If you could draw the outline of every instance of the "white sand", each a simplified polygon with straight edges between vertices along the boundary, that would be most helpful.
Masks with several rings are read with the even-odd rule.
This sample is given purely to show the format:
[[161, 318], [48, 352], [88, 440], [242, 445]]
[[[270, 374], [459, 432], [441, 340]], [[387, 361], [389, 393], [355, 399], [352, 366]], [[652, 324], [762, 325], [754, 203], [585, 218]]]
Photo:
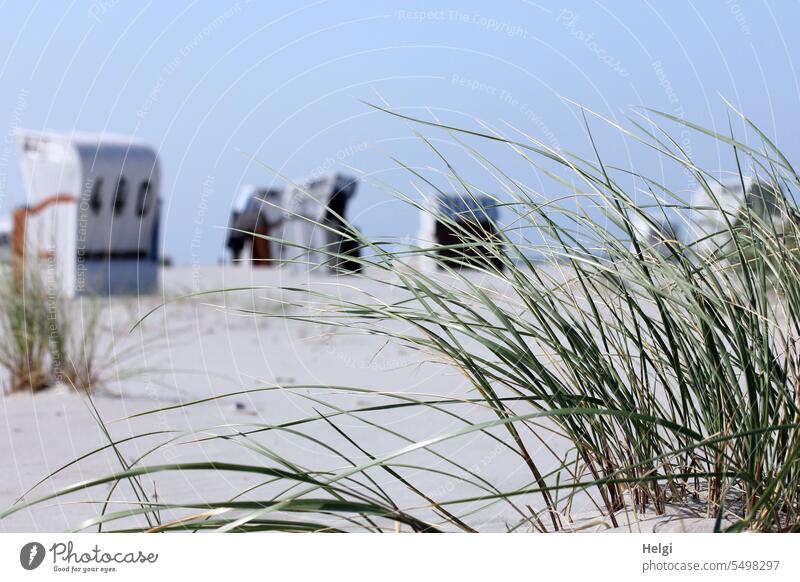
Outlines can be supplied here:
[[[446, 366], [424, 362], [426, 356], [373, 336], [342, 334], [322, 325], [266, 318], [256, 319], [183, 299], [153, 314], [135, 333], [127, 334], [132, 321], [159, 303], [155, 297], [139, 301], [130, 298], [110, 300], [103, 313], [109, 328], [101, 342], [128, 356], [105, 370], [111, 382], [94, 396], [94, 403], [116, 439], [150, 431], [208, 429], [221, 434], [232, 429], [211, 429], [223, 425], [271, 425], [312, 415], [325, 406], [282, 390], [243, 395], [125, 421], [125, 417], [139, 412], [247, 388], [299, 384], [341, 385], [400, 392], [472, 397], [465, 379]], [[63, 387], [33, 395], [0, 396], [4, 430], [0, 439], [0, 507], [6, 508], [44, 476], [85, 453], [107, 443], [84, 398]], [[294, 278], [275, 270], [205, 267], [170, 269], [164, 273], [165, 295], [172, 297], [184, 291], [245, 285], [310, 284], [356, 300], [359, 294], [347, 285], [365, 286], [359, 279], [342, 278], [339, 287], [330, 287], [334, 279], [322, 276]], [[529, 484], [531, 476], [519, 458], [485, 436], [458, 438], [435, 448], [448, 458], [455, 459], [502, 489]], [[104, 500], [111, 486], [104, 485], [0, 519], [0, 531], [63, 531], [98, 513], [101, 507], [78, 502]], [[258, 481], [239, 473], [187, 472], [149, 476], [142, 481], [163, 500], [225, 500]], [[144, 464], [210, 460], [268, 464], [265, 458], [230, 441], [217, 440], [165, 448], [147, 457]], [[256, 441], [306, 467], [335, 469], [346, 466], [345, 460], [298, 436], [275, 430], [255, 435]], [[458, 420], [416, 408], [370, 415], [370, 419], [412, 438], [430, 437], [464, 427]], [[36, 489], [33, 496], [120, 469], [119, 462], [110, 450], [77, 463]], [[346, 417], [339, 417], [336, 423], [374, 455], [387, 453], [408, 444], [399, 438]], [[478, 490], [441, 474], [406, 473], [421, 490], [438, 500], [478, 494]], [[207, 303], [279, 311], [276, 291], [262, 290], [204, 298]], [[494, 505], [480, 510], [469, 522], [490, 530], [503, 530], [521, 517], [506, 505]], [[302, 393], [320, 396], [342, 408], [356, 408], [387, 401], [372, 396], [312, 389]], [[337, 447], [357, 463], [366, 457], [319, 421], [298, 428]], [[381, 470], [372, 474], [401, 505], [422, 506], [426, 502]], [[120, 449], [130, 462], [173, 434], [163, 434], [124, 443]], [[454, 471], [442, 459], [416, 452], [400, 460], [446, 471]], [[541, 443], [526, 437], [531, 451], [544, 472], [554, 461]], [[543, 507], [538, 494], [519, 498], [519, 506]], [[593, 506], [579, 499], [572, 511], [591, 515]], [[130, 487], [122, 486], [114, 498], [133, 499]], [[492, 413], [473, 410], [469, 418], [489, 420]], [[587, 526], [587, 530], [608, 530], [607, 522]], [[563, 444], [551, 439], [549, 445], [563, 451]], [[377, 293], [378, 286], [373, 283], [366, 289]], [[493, 432], [507, 439], [502, 429]]]

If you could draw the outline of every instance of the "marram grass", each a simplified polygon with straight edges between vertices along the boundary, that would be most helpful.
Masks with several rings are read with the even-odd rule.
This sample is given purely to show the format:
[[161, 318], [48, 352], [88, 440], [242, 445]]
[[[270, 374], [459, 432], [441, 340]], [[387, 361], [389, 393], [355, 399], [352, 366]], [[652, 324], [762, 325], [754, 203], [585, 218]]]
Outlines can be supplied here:
[[[800, 531], [800, 376], [800, 257], [797, 252], [798, 211], [794, 196], [800, 177], [774, 144], [745, 118], [741, 117], [758, 146], [652, 111], [667, 124], [678, 124], [730, 152], [739, 179], [744, 183], [744, 168], [780, 192], [779, 204], [766, 214], [747, 204], [731, 213], [714, 194], [715, 175], [698, 167], [668, 132], [644, 117], [629, 129], [615, 126], [627, 140], [644, 146], [687, 174], [705, 191], [720, 220], [719, 231], [700, 240], [679, 240], [657, 225], [692, 216], [684, 195], [655, 179], [607, 166], [599, 154], [590, 160], [551, 150], [533, 140], [513, 141], [495, 133], [470, 131], [425, 121], [404, 119], [428, 131], [444, 133], [496, 179], [505, 221], [484, 234], [441, 216], [462, 238], [448, 248], [446, 262], [428, 245], [392, 245], [370, 241], [348, 228], [341, 234], [359, 239], [365, 273], [347, 282], [386, 286], [392, 301], [365, 291], [358, 301], [303, 288], [287, 289], [293, 299], [280, 314], [270, 305], [254, 315], [322, 322], [334, 331], [375, 334], [446, 364], [468, 381], [472, 391], [461, 398], [381, 391], [381, 387], [285, 386], [245, 390], [144, 413], [155, 414], [253, 393], [282, 390], [312, 403], [316, 414], [288, 422], [205, 428], [190, 432], [160, 430], [112, 442], [82, 458], [140, 439], [162, 439], [140, 457], [123, 459], [120, 471], [39, 496], [33, 490], [1, 516], [78, 491], [93, 492], [99, 514], [78, 529], [161, 531], [482, 531], [487, 511], [506, 516], [503, 527], [509, 531], [575, 530], [573, 511], [577, 498], [606, 524], [623, 526], [643, 515], [664, 515], [678, 507], [712, 519], [718, 531]], [[259, 483], [223, 500], [151, 499], [140, 479], [170, 473], [213, 472], [211, 479], [244, 472]], [[260, 462], [241, 464], [218, 460], [154, 465], [149, 458], [165, 447], [217, 440], [250, 451]], [[511, 454], [524, 478], [510, 486], [504, 475], [462, 464], [446, 451], [474, 438], [489, 439], [501, 452]], [[504, 146], [547, 179], [560, 196], [545, 195], [516, 180], [480, 150], [481, 139]], [[271, 449], [261, 438], [273, 432], [339, 459], [337, 468], [305, 466]], [[420, 440], [413, 428], [385, 421], [415, 411], [450, 420], [452, 429]], [[421, 136], [462, 197], [487, 195], [456, 172], [432, 141]], [[352, 426], [366, 427], [402, 443], [390, 451], [372, 452]], [[339, 408], [335, 396], [343, 392], [375, 397], [357, 408]], [[436, 193], [436, 182], [408, 167], [418, 185]], [[650, 196], [646, 206], [623, 184], [634, 182]], [[435, 272], [418, 268], [420, 255], [439, 261]], [[562, 451], [546, 448], [553, 437], [566, 444]], [[400, 194], [406, 202], [425, 212], [425, 207]], [[439, 481], [464, 487], [429, 487]], [[543, 466], [543, 450], [552, 458]], [[646, 235], [641, 224], [654, 226]]]

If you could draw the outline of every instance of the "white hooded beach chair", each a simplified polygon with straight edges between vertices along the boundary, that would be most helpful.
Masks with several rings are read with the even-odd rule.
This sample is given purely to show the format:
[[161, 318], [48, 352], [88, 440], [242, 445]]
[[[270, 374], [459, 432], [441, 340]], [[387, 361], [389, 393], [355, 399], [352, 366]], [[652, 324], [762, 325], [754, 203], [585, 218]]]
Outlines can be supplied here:
[[14, 254], [28, 266], [36, 262], [46, 267], [66, 295], [151, 293], [157, 290], [159, 263], [160, 181], [158, 156], [152, 148], [129, 137], [98, 134], [57, 133], [20, 130], [15, 135], [27, 197], [27, 205], [14, 211]]
[[251, 264], [260, 267], [273, 266], [280, 255], [280, 243], [267, 237], [275, 237], [283, 219], [283, 188], [263, 188], [245, 184], [236, 200], [231, 213], [226, 244], [231, 253], [234, 264], [241, 265]]
[[774, 184], [751, 177], [737, 178], [722, 181], [708, 180], [709, 192], [704, 188], [697, 189], [692, 197], [686, 236], [688, 243], [693, 243], [696, 251], [702, 255], [725, 254], [730, 250], [731, 236], [728, 230], [729, 226], [735, 228], [745, 220], [748, 212], [759, 219], [772, 221], [779, 233], [788, 225], [790, 220], [781, 188]]
[[295, 182], [283, 189], [263, 189], [247, 187], [242, 191], [231, 216], [231, 227], [227, 245], [236, 261], [256, 264], [265, 254], [252, 251], [260, 244], [259, 237], [247, 233], [266, 234], [270, 237], [268, 255], [270, 260], [260, 262], [266, 266], [279, 265], [292, 271], [355, 272], [361, 270], [357, 260], [359, 250], [346, 219], [348, 206], [357, 189], [357, 180], [341, 174], [330, 174], [319, 177]]
[[[435, 255], [428, 252], [420, 255], [420, 268], [429, 271], [441, 268], [446, 264], [457, 268], [483, 264], [493, 264], [498, 268], [502, 268], [502, 263], [497, 255], [500, 249], [497, 245], [499, 218], [498, 202], [489, 196], [481, 195], [438, 194], [425, 198], [420, 213], [420, 226], [417, 236], [418, 244], [423, 248], [442, 246], [451, 247], [433, 251]], [[473, 248], [457, 248], [468, 244], [474, 244]]]

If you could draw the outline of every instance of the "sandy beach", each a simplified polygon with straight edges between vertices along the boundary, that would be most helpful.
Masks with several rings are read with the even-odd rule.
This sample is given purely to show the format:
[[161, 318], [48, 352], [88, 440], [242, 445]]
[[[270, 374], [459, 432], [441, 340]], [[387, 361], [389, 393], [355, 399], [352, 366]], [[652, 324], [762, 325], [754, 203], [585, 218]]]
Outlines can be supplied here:
[[[325, 408], [320, 400], [345, 409], [364, 407], [393, 399], [323, 388], [339, 386], [436, 397], [473, 398], [464, 376], [424, 355], [377, 337], [342, 333], [320, 324], [251, 316], [240, 312], [252, 308], [278, 313], [283, 307], [275, 290], [257, 289], [224, 295], [216, 294], [193, 299], [178, 299], [148, 317], [136, 331], [128, 332], [138, 316], [159, 305], [159, 298], [114, 298], [103, 304], [103, 348], [112, 348], [117, 357], [107, 359], [106, 383], [91, 399], [115, 440], [153, 431], [162, 433], [122, 443], [120, 450], [129, 462], [146, 453], [152, 446], [189, 430], [217, 434], [306, 418]], [[7, 508], [39, 480], [68, 463], [108, 443], [86, 399], [63, 385], [39, 393], [6, 395], [0, 399], [6, 433], [0, 441], [0, 473], [5, 475], [0, 488], [0, 505]], [[282, 271], [230, 267], [168, 268], [163, 273], [164, 297], [173, 298], [194, 290], [244, 286], [311, 285], [330, 292], [332, 284], [338, 296], [358, 298], [359, 289], [375, 292], [376, 283], [351, 277], [294, 276]], [[1, 531], [64, 531], [97, 514], [99, 506], [81, 501], [102, 502], [110, 487], [103, 486], [15, 514], [0, 522]], [[440, 447], [442, 454], [490, 477], [498, 486], [525, 485], [530, 479], [516, 456], [488, 438], [471, 437]], [[145, 479], [160, 500], [172, 496], [202, 500], [226, 500], [254, 482], [234, 474], [194, 472], [178, 476], [157, 475]], [[263, 463], [264, 458], [227, 440], [173, 446], [146, 457], [145, 464], [209, 460]], [[278, 430], [255, 434], [256, 441], [287, 456], [302, 465], [335, 469], [346, 465], [343, 460], [310, 441]], [[35, 489], [34, 496], [121, 469], [111, 448], [72, 465]], [[459, 429], [461, 421], [417, 410], [384, 415], [387, 423], [409, 437], [425, 438]], [[403, 447], [404, 441], [344, 416], [338, 426], [377, 455]], [[432, 497], [445, 498], [469, 491], [466, 485], [441, 474], [414, 475]], [[131, 419], [137, 413], [242, 390], [281, 387], [253, 394], [237, 395], [184, 408]], [[489, 529], [503, 530], [517, 518], [493, 506], [476, 507]], [[426, 504], [389, 476], [376, 474], [384, 488], [411, 506]], [[302, 426], [303, 434], [325, 438], [333, 445], [348, 445], [321, 422]], [[550, 458], [542, 443], [532, 444], [533, 449]], [[352, 461], [367, 458], [351, 446]], [[433, 460], [430, 468], [446, 470], [445, 462]], [[478, 420], [490, 419], [489, 413], [471, 413]], [[132, 492], [116, 493], [119, 499], [131, 499]], [[291, 386], [321, 386], [295, 389]]]

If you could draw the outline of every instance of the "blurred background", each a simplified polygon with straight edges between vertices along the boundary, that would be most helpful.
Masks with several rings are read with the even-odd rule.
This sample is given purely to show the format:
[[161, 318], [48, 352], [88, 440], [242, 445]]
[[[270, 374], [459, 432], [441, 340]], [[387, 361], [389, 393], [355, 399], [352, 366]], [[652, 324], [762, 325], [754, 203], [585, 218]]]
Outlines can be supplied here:
[[[136, 136], [158, 149], [162, 172], [162, 249], [177, 265], [215, 263], [223, 256], [225, 228], [232, 205], [242, 185], [281, 183], [272, 171], [291, 179], [338, 170], [358, 175], [362, 184], [350, 210], [350, 219], [368, 235], [403, 237], [414, 233], [418, 219], [414, 209], [392, 198], [392, 187], [415, 197], [413, 176], [397, 162], [422, 170], [443, 165], [413, 132], [429, 132], [369, 106], [380, 105], [411, 116], [477, 130], [493, 128], [522, 141], [531, 137], [553, 149], [592, 156], [586, 122], [608, 163], [642, 172], [678, 190], [692, 190], [691, 179], [644, 150], [632, 149], [615, 130], [589, 113], [585, 121], [578, 104], [615, 123], [625, 124], [645, 106], [746, 139], [741, 122], [730, 108], [744, 112], [777, 142], [789, 159], [800, 154], [796, 137], [800, 107], [800, 84], [793, 60], [800, 48], [795, 29], [800, 13], [799, 4], [718, 0], [710, 2], [471, 2], [457, 1], [370, 3], [350, 1], [280, 2], [135, 2], [115, 0], [59, 2], [3, 2], [0, 28], [0, 215], [25, 200], [11, 133], [17, 128], [111, 132]], [[733, 171], [731, 154], [675, 126], [672, 136], [701, 166]], [[434, 143], [471, 180], [490, 191], [496, 185], [467, 154], [440, 133]], [[503, 170], [535, 187], [540, 180], [529, 164], [511, 154], [501, 158]]]

